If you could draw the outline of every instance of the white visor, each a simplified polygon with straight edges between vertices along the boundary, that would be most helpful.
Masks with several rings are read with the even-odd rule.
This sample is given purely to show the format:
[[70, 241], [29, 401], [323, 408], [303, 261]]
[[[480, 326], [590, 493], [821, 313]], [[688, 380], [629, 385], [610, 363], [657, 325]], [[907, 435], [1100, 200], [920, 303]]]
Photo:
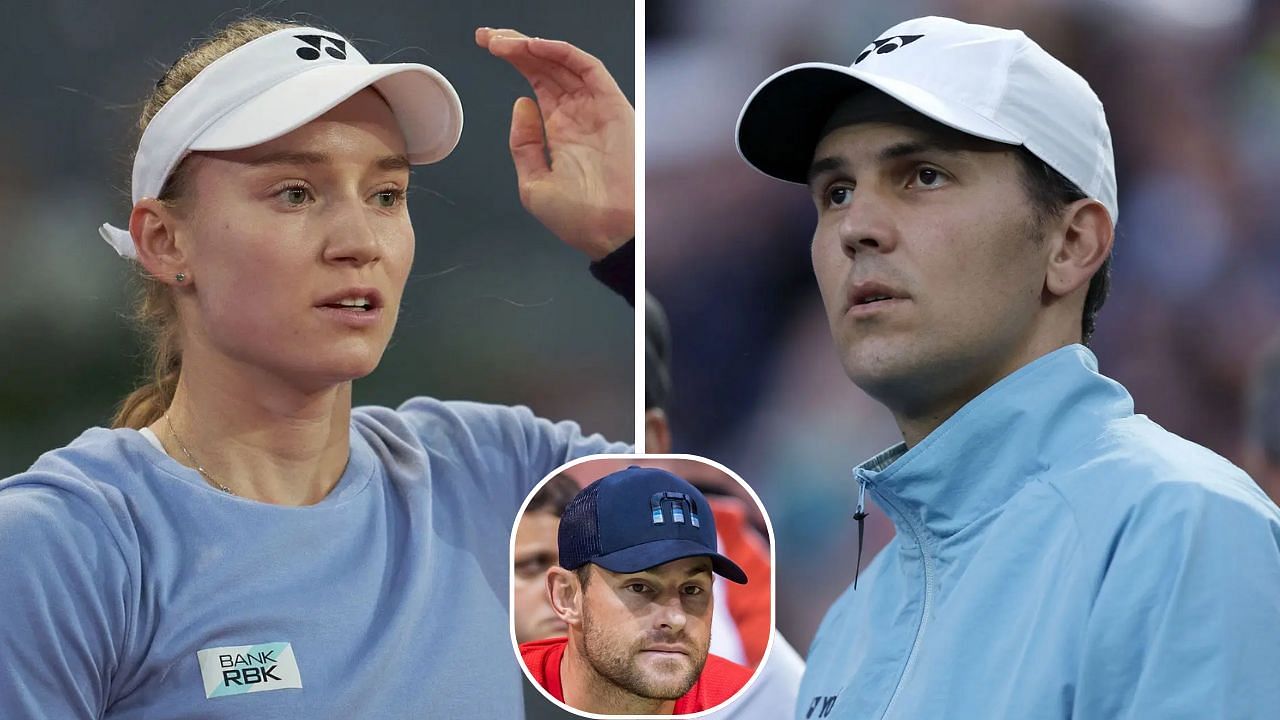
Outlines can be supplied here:
[[[445, 158], [458, 144], [464, 119], [459, 98], [449, 81], [435, 69], [417, 63], [371, 64], [348, 41], [332, 32], [294, 26], [251, 41], [214, 61], [181, 89], [155, 114], [141, 137], [132, 172], [132, 202], [158, 197], [171, 173], [189, 152], [230, 150], [251, 147], [282, 136], [310, 122], [366, 87], [374, 86], [389, 104], [405, 137], [409, 162], [427, 165]], [[131, 233], [104, 223], [99, 233], [123, 258], [137, 257]]]

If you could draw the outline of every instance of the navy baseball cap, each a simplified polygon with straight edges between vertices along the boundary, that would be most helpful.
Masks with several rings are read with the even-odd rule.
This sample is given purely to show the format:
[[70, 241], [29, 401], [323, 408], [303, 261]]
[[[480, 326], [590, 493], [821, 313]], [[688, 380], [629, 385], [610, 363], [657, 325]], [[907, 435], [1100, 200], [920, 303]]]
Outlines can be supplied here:
[[748, 576], [737, 564], [718, 552], [714, 517], [705, 496], [689, 482], [665, 470], [633, 466], [598, 479], [586, 487], [569, 503], [562, 515], [558, 533], [559, 561], [563, 568], [574, 570], [588, 563], [594, 563], [607, 570], [619, 573], [637, 572], [686, 557], [706, 556], [711, 559], [713, 572], [736, 583], [745, 584]]

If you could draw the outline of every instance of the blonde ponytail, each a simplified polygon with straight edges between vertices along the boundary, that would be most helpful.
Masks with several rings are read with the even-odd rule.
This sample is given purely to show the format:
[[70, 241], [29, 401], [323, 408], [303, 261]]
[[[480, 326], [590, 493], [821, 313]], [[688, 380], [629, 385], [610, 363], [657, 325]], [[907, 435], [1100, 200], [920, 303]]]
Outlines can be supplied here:
[[[112, 421], [112, 428], [126, 427], [138, 429], [149, 425], [164, 415], [173, 399], [182, 367], [181, 325], [171, 288], [150, 275], [140, 264], [136, 264], [137, 281], [142, 287], [135, 302], [133, 319], [146, 339], [150, 360], [146, 381], [122, 400]], [[227, 53], [255, 39], [297, 24], [259, 18], [246, 18], [229, 25], [185, 54], [166, 72], [144, 104], [138, 127], [142, 132], [160, 108], [204, 68]], [[158, 199], [175, 207], [185, 195], [185, 160], [171, 174]]]

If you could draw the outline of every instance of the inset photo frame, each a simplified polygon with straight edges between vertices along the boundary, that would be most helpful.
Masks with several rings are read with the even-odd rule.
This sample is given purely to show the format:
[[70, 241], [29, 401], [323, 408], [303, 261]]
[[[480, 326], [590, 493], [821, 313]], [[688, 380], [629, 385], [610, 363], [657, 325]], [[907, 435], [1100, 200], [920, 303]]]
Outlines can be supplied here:
[[566, 463], [541, 481], [523, 503], [511, 535], [511, 631], [513, 647], [530, 682], [555, 704], [580, 716], [598, 718], [720, 715], [745, 702], [756, 702], [786, 717], [795, 699], [751, 691], [771, 651], [775, 612], [773, 532], [767, 513], [752, 488], [732, 470], [705, 458], [688, 455], [597, 455]]

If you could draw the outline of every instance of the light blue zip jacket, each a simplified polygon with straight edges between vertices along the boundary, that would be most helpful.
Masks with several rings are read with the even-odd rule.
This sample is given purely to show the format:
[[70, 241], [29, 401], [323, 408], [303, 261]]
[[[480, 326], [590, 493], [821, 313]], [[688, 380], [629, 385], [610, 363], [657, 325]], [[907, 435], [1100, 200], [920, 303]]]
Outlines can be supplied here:
[[1235, 720], [1280, 718], [1280, 513], [1245, 473], [1212, 452], [1168, 432], [1133, 410], [1132, 399], [1121, 385], [1097, 373], [1096, 358], [1078, 344], [1041, 357], [986, 390], [909, 451], [899, 444], [855, 469], [855, 477], [896, 526], [897, 534], [828, 612], [811, 647], [796, 712], [803, 720], [963, 718], [1037, 720], [1072, 718], [1089, 720], [1186, 718]]

